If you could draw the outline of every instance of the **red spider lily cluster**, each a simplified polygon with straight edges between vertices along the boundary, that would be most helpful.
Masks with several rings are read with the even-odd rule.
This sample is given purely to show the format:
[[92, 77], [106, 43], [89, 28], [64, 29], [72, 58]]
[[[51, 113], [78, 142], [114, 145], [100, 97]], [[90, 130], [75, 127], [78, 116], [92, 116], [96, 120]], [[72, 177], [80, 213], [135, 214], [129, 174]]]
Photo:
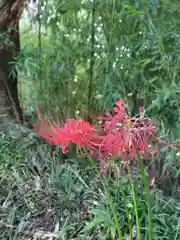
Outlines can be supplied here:
[[153, 141], [156, 139], [157, 131], [154, 121], [146, 117], [145, 116], [145, 111], [144, 107], [139, 107], [139, 114], [131, 117], [128, 113], [128, 107], [125, 103], [125, 100], [121, 99], [117, 101], [112, 114], [109, 109], [106, 111], [105, 116], [97, 118], [100, 123], [100, 128], [96, 127], [85, 121], [81, 120], [68, 120], [63, 127], [54, 124], [50, 124], [48, 121], [41, 118], [39, 123], [34, 126], [37, 133], [49, 142], [56, 145], [61, 145], [63, 153], [68, 151], [68, 147], [71, 143], [75, 143], [81, 147], [85, 147], [91, 156], [98, 158], [102, 160], [112, 157], [121, 157], [124, 162], [128, 162], [128, 160], [143, 156], [147, 159], [151, 154], [157, 150], [153, 146]]

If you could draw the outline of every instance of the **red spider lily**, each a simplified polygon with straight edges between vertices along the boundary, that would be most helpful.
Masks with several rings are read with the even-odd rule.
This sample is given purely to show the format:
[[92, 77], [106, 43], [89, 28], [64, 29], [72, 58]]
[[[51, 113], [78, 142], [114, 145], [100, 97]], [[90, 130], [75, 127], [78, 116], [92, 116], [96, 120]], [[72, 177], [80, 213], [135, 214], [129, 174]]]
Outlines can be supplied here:
[[89, 144], [90, 139], [93, 137], [95, 130], [89, 123], [84, 121], [78, 120], [68, 120], [64, 127], [54, 126], [56, 125], [50, 125], [48, 121], [44, 120], [40, 122], [41, 123], [34, 126], [34, 127], [37, 133], [49, 142], [53, 144], [60, 145], [62, 146], [62, 150], [64, 153], [67, 152], [67, 147], [72, 143], [74, 143], [82, 147]]
[[130, 159], [134, 159], [141, 155], [150, 156], [152, 149], [150, 152], [149, 146], [151, 139], [156, 136], [156, 128], [154, 122], [150, 121], [151, 120], [144, 117], [145, 111], [143, 106], [141, 109], [140, 114], [131, 118], [127, 113], [127, 105], [124, 105], [124, 100], [120, 100], [116, 103], [116, 107], [114, 109], [115, 114], [111, 114], [108, 110], [108, 116], [104, 117], [105, 122], [103, 126], [103, 138], [99, 147], [99, 155], [104, 157], [115, 156], [120, 156], [124, 162]]
[[67, 148], [70, 143], [74, 143], [80, 146], [81, 147], [90, 145], [89, 144], [89, 143], [95, 132], [95, 129], [87, 122], [80, 120], [68, 120], [66, 124], [65, 124], [63, 128], [55, 129], [54, 130], [55, 133], [58, 140], [59, 144], [63, 145], [61, 142], [63, 138], [66, 139], [66, 143], [64, 147], [64, 150], [67, 151]]
[[57, 144], [56, 140], [56, 136], [54, 132], [52, 127], [47, 120], [41, 120], [39, 124], [34, 125], [34, 128], [35, 130], [38, 134], [49, 142], [53, 144]]
[[48, 121], [44, 119], [42, 114], [40, 110], [38, 108], [37, 112], [38, 120], [39, 123], [34, 125], [34, 128], [37, 133], [49, 142], [53, 144], [57, 144], [55, 140], [56, 137], [53, 131], [53, 129], [52, 125], [50, 125]]
[[100, 118], [105, 121], [104, 126], [103, 125], [104, 132], [109, 132], [114, 129], [120, 126], [126, 122], [128, 117], [127, 112], [127, 105], [124, 105], [125, 100], [121, 99], [120, 100], [116, 102], [116, 106], [113, 108], [114, 112], [114, 114], [111, 114], [110, 111], [106, 111], [105, 117]]
[[128, 107], [125, 103], [125, 100], [122, 99], [117, 102], [114, 108], [114, 113], [110, 114], [110, 110], [107, 110], [105, 116], [98, 119], [103, 120], [101, 126], [101, 130], [97, 131], [91, 124], [85, 121], [79, 120], [68, 120], [66, 124], [62, 127], [51, 125], [46, 120], [42, 120], [41, 116], [41, 124], [35, 126], [35, 130], [44, 138], [51, 143], [56, 144], [61, 144], [63, 152], [67, 152], [67, 148], [71, 143], [75, 143], [81, 147], [85, 146], [88, 152], [94, 157], [104, 160], [110, 157], [121, 157], [124, 162], [128, 162], [128, 160], [137, 158], [141, 155], [147, 157], [153, 153], [153, 149], [148, 147], [151, 141], [156, 135], [156, 128], [155, 124], [151, 119], [145, 118], [145, 111], [144, 107], [140, 107], [140, 114], [136, 116], [130, 117], [127, 112]]

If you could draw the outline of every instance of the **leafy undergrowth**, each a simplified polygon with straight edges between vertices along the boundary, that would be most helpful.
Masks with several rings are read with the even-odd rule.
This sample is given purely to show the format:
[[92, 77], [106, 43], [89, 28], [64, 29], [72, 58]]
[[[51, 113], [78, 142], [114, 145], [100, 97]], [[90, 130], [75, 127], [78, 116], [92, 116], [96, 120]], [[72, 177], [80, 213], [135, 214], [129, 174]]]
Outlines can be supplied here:
[[[105, 183], [106, 189], [102, 186], [102, 182], [95, 170], [93, 165], [83, 156], [78, 157], [69, 155], [68, 157], [61, 154], [59, 148], [52, 148], [32, 132], [16, 137], [9, 137], [2, 135], [0, 142], [0, 202], [1, 206], [0, 213], [0, 239], [57, 239], [61, 240], [84, 239], [105, 239], [109, 240], [119, 239], [117, 236], [117, 227], [121, 232], [124, 240], [137, 239], [136, 222], [133, 206], [132, 191], [127, 179], [124, 177], [116, 179], [108, 175]], [[180, 201], [174, 197], [167, 197], [163, 196], [162, 191], [155, 189], [152, 193], [153, 198], [152, 203], [153, 225], [153, 239], [172, 239], [176, 240], [180, 239]], [[141, 225], [142, 240], [148, 239], [147, 234], [147, 213], [145, 197], [141, 187], [137, 182], [136, 187], [137, 207]], [[117, 213], [114, 216], [113, 211]], [[117, 215], [117, 219], [113, 218]]]

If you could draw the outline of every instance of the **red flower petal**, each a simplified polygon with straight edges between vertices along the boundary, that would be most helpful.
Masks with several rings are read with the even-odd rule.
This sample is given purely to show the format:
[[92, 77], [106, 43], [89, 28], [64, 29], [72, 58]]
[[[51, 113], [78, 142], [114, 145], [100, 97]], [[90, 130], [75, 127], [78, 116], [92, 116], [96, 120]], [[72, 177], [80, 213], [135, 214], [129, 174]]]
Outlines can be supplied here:
[[143, 106], [139, 107], [140, 112], [141, 111], [144, 111], [146, 109], [144, 108], [146, 107]]

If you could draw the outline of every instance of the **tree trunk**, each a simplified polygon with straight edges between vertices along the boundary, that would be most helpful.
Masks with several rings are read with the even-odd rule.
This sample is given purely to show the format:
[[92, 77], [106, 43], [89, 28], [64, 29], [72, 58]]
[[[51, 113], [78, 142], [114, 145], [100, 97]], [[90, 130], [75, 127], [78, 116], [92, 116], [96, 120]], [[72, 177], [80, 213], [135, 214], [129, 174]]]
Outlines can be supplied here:
[[25, 6], [26, 0], [0, 0], [0, 118], [4, 116], [9, 116], [21, 122], [22, 122], [22, 113], [18, 97], [18, 76], [15, 70], [15, 60], [19, 53], [20, 49], [19, 23], [19, 20]]

